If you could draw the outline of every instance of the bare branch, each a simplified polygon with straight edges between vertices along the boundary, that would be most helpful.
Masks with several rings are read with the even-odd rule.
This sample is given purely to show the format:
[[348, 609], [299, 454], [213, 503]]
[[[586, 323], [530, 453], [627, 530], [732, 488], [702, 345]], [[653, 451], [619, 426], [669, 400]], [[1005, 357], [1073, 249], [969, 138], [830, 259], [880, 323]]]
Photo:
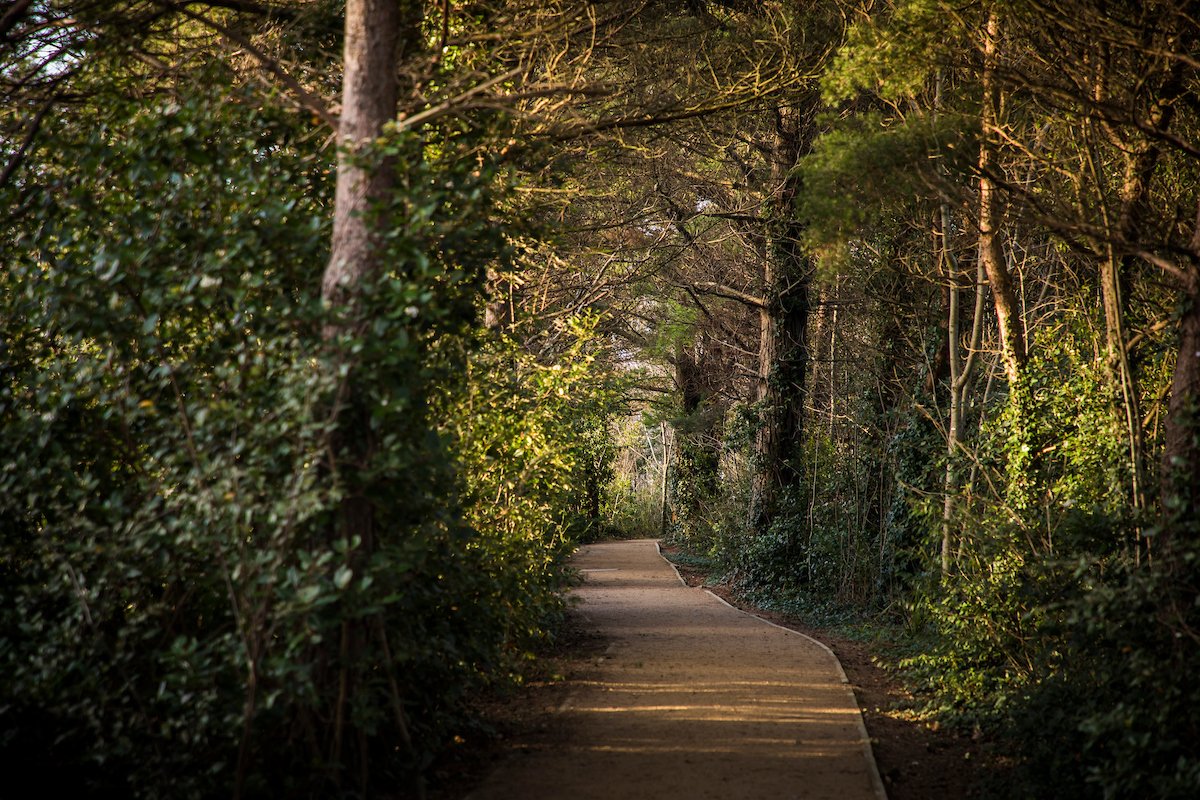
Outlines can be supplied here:
[[739, 290], [717, 282], [702, 281], [689, 284], [692, 288], [707, 294], [737, 301], [754, 308], [765, 309], [769, 307], [766, 298]]
[[1188, 280], [1188, 275], [1186, 271], [1176, 264], [1146, 250], [1136, 250], [1133, 254], [1170, 275], [1182, 283], [1186, 284]]

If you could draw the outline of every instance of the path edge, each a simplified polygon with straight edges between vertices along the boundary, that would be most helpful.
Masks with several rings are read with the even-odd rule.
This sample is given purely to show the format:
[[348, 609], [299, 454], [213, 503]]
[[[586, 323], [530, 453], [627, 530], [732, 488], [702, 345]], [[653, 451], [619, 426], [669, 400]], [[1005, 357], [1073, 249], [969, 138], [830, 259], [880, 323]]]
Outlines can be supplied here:
[[687, 588], [688, 585], [686, 581], [683, 577], [678, 568], [672, 561], [665, 556], [662, 550], [662, 544], [660, 539], [655, 539], [654, 542], [659, 556], [671, 567], [680, 583]]
[[[836, 654], [828, 645], [809, 635], [784, 626], [735, 606], [709, 589], [703, 589], [706, 593], [731, 609], [768, 625], [805, 639], [816, 645], [828, 654], [836, 667], [840, 682], [852, 700], [855, 711], [855, 718], [861, 744], [873, 790], [878, 800], [889, 800], [885, 789], [859, 703], [842, 665]], [[687, 583], [674, 563], [663, 554], [661, 540], [655, 539], [655, 543], [658, 554], [672, 569], [681, 583], [687, 587]]]

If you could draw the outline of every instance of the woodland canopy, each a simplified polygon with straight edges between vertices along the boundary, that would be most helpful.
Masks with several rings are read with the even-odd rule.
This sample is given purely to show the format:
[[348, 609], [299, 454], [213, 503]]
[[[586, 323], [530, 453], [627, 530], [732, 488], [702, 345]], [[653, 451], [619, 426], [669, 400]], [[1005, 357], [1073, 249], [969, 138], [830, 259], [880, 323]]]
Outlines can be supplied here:
[[928, 719], [981, 731], [999, 749], [997, 797], [1194, 798], [1200, 789], [1200, 272], [1200, 19], [1193, 3], [1164, 1], [724, 0], [13, 0], [0, 14], [0, 764], [56, 792], [139, 798], [425, 796], [437, 761], [472, 729], [475, 698], [516, 684], [563, 617], [572, 547], [603, 536], [667, 537], [712, 566], [749, 600], [821, 621], [856, 620], [903, 638], [909, 653], [898, 664]]

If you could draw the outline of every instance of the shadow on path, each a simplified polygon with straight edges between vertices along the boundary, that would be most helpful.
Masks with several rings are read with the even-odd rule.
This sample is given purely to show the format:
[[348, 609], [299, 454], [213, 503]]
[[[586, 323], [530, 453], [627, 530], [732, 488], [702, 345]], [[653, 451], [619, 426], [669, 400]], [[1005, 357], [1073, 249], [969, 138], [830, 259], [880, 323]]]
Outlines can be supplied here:
[[469, 796], [471, 800], [563, 800], [666, 798], [813, 798], [879, 800], [884, 794], [856, 704], [834, 655], [811, 638], [770, 625], [735, 609], [705, 591], [686, 587], [650, 540], [596, 544], [582, 548], [573, 562], [586, 579], [577, 592], [583, 619], [611, 643], [588, 679], [574, 682], [571, 693], [555, 715], [556, 745], [509, 757]]

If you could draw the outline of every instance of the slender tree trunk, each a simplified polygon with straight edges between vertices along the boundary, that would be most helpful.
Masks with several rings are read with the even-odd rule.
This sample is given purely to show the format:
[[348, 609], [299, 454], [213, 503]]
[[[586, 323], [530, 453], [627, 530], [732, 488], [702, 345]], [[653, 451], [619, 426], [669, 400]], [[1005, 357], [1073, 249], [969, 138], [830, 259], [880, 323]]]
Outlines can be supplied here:
[[840, 298], [840, 282], [836, 281], [832, 298], [835, 304], [832, 308], [829, 341], [828, 395], [829, 399], [828, 420], [830, 442], [833, 442], [835, 431], [836, 382], [837, 376], [836, 370], [837, 358], [838, 316], [838, 307], [836, 303]]
[[[962, 410], [982, 335], [983, 300], [983, 284], [986, 277], [985, 260], [977, 257], [971, 339], [965, 363], [961, 361], [961, 270], [951, 242], [952, 222], [949, 205], [944, 202], [940, 205], [936, 226], [940, 232], [937, 257], [945, 272], [946, 315], [944, 344], [939, 354], [942, 368], [931, 370], [929, 386], [932, 395], [942, 377], [948, 377], [949, 399], [948, 405], [947, 442], [940, 562], [941, 574], [944, 580], [950, 573], [954, 541], [954, 517], [959, 487], [955, 467], [961, 435]], [[940, 109], [944, 76], [939, 72], [936, 87], [936, 107]], [[988, 219], [988, 230], [994, 230], [994, 220]], [[988, 243], [989, 250], [996, 248], [994, 240]], [[981, 221], [985, 216], [981, 200]], [[981, 183], [981, 199], [984, 193]], [[981, 150], [981, 161], [985, 158]]]
[[1000, 89], [995, 77], [995, 68], [999, 53], [1000, 18], [994, 5], [988, 13], [983, 42], [982, 103], [982, 134], [979, 157], [979, 258], [984, 267], [992, 292], [999, 331], [1002, 358], [1009, 383], [1015, 386], [1026, 358], [1025, 338], [1019, 309], [1011, 277], [1004, 257], [999, 226], [1003, 215], [996, 180], [997, 171], [1001, 168], [996, 151], [1002, 111]]
[[942, 523], [941, 568], [943, 578], [949, 574], [953, 550], [953, 521], [959, 485], [954, 467], [962, 436], [963, 411], [982, 337], [985, 274], [982, 262], [977, 261], [970, 338], [965, 360], [961, 352], [961, 306], [962, 276], [959, 265], [948, 239], [951, 223], [949, 207], [943, 203], [940, 210], [941, 248], [940, 256], [946, 270], [948, 300], [947, 323], [947, 363], [949, 374], [949, 401], [947, 432], [947, 461], [944, 479], [944, 498]]
[[1127, 337], [1124, 324], [1124, 293], [1122, 289], [1122, 277], [1129, 268], [1129, 260], [1118, 257], [1114, 249], [1110, 247], [1101, 263], [1100, 280], [1106, 327], [1107, 348], [1109, 360], [1121, 391], [1121, 401], [1128, 444], [1131, 472], [1130, 500], [1135, 508], [1144, 507], [1144, 439], [1141, 424], [1139, 389], [1126, 344]]
[[960, 293], [958, 265], [948, 246], [949, 216], [948, 208], [943, 204], [940, 215], [941, 239], [941, 260], [944, 266], [948, 297], [948, 307], [946, 333], [947, 339], [947, 362], [949, 370], [949, 406], [947, 430], [947, 445], [942, 526], [942, 538], [940, 558], [943, 579], [950, 573], [953, 521], [957, 488], [954, 468], [958, 445], [961, 414], [960, 394], [957, 387], [961, 372], [960, 359], [960, 311], [959, 307]]
[[[1144, 504], [1144, 439], [1141, 424], [1140, 391], [1129, 356], [1125, 326], [1125, 285], [1134, 260], [1130, 255], [1120, 255], [1116, 245], [1110, 241], [1105, 248], [1100, 271], [1100, 281], [1106, 328], [1107, 347], [1110, 363], [1120, 386], [1131, 467], [1131, 501], [1134, 508], [1142, 508]], [[1114, 238], [1119, 242], [1134, 242], [1140, 234], [1140, 221], [1151, 179], [1158, 161], [1159, 148], [1150, 146], [1135, 156], [1127, 154], [1124, 177], [1121, 189], [1121, 212]]]
[[[1126, 157], [1120, 193], [1120, 212], [1101, 261], [1101, 282], [1109, 355], [1121, 388], [1131, 463], [1131, 498], [1135, 509], [1144, 507], [1144, 436], [1141, 424], [1140, 391], [1128, 350], [1124, 323], [1126, 284], [1137, 259], [1127, 251], [1129, 247], [1141, 239], [1151, 183], [1161, 160], [1162, 148], [1158, 141], [1148, 140], [1135, 149], [1119, 143]], [[1172, 67], [1157, 94], [1159, 100], [1149, 112], [1146, 124], [1151, 129], [1166, 131], [1171, 127], [1175, 115], [1176, 103], [1184, 89], [1184, 69], [1181, 61]], [[1103, 84], [1098, 82], [1097, 101], [1103, 101]]]

